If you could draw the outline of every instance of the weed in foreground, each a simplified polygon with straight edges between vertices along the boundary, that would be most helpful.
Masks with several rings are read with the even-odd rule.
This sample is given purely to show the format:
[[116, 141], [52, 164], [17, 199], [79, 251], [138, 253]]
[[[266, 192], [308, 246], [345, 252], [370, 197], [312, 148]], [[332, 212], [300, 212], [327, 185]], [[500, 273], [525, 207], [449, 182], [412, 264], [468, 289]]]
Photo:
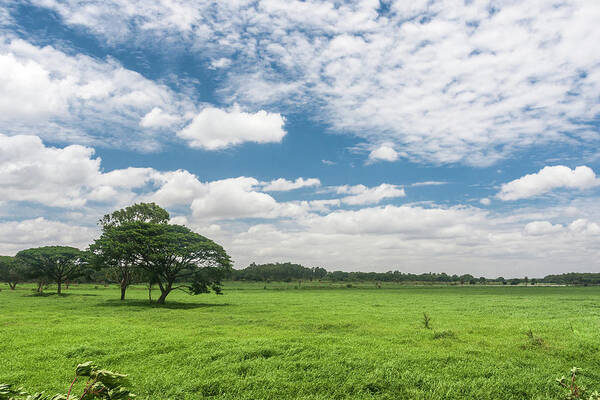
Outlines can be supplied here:
[[568, 391], [564, 398], [567, 400], [600, 400], [600, 393], [596, 391], [589, 393], [585, 387], [581, 386], [576, 383], [577, 375], [582, 370], [574, 366], [570, 371], [570, 378], [563, 376], [556, 380], [559, 385], [564, 388]]
[[428, 314], [424, 312], [423, 315], [423, 319], [422, 321], [424, 328], [429, 329], [431, 329], [430, 322], [431, 324], [431, 319], [429, 315]]

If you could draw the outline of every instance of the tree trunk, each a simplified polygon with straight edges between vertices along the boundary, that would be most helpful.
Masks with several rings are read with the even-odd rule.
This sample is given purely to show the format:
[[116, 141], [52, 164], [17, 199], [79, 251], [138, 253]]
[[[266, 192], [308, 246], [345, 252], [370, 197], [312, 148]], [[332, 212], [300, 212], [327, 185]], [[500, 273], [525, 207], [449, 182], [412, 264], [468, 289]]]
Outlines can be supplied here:
[[159, 281], [159, 287], [161, 291], [161, 295], [160, 296], [157, 300], [157, 304], [164, 304], [166, 298], [171, 291], [172, 289], [172, 282], [169, 282], [163, 286]]
[[127, 287], [128, 286], [123, 283], [121, 283], [120, 287], [121, 291], [121, 295], [120, 300], [125, 300], [125, 296]]
[[165, 290], [161, 291], [161, 296], [157, 299], [157, 304], [165, 304], [166, 297], [167, 297], [170, 292], [170, 290]]
[[152, 302], [152, 285], [153, 287], [152, 283], [149, 283], [148, 290], [149, 302]]
[[57, 292], [60, 296], [61, 292], [62, 294], [61, 289], [62, 281], [58, 280], [57, 282], [58, 290], [57, 288]]

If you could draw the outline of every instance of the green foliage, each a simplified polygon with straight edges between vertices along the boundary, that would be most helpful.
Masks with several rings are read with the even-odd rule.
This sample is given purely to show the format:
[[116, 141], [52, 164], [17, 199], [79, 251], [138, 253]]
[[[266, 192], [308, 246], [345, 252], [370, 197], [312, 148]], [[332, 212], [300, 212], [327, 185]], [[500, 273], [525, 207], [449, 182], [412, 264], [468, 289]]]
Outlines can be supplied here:
[[5, 256], [0, 256], [0, 282], [4, 282], [8, 284], [10, 289], [14, 290], [17, 284], [24, 281], [26, 277], [26, 268], [20, 260], [15, 257]]
[[543, 282], [560, 284], [569, 285], [600, 285], [600, 273], [564, 273], [566, 274], [554, 275], [549, 275], [543, 278]]
[[113, 213], [104, 215], [104, 217], [99, 220], [99, 224], [105, 232], [108, 229], [128, 223], [139, 222], [159, 224], [164, 224], [168, 223], [170, 216], [166, 210], [154, 203], [138, 203], [131, 206], [113, 212]]
[[577, 376], [582, 370], [574, 366], [570, 371], [570, 377], [568, 378], [564, 376], [555, 380], [559, 385], [567, 390], [564, 398], [567, 400], [577, 400], [581, 399], [586, 400], [600, 400], [600, 394], [598, 391], [590, 392], [583, 386], [578, 385], [576, 381], [577, 380]]
[[223, 248], [211, 240], [192, 231], [188, 228], [180, 225], [139, 222], [130, 222], [112, 228], [106, 232], [106, 236], [110, 238], [110, 242], [114, 245], [118, 244], [120, 253], [127, 255], [126, 262], [142, 269], [156, 282], [162, 294], [156, 302], [163, 304], [168, 294], [176, 289], [183, 290], [191, 294], [208, 293], [211, 289], [217, 293], [221, 293], [221, 281], [231, 272], [231, 263], [229, 257]]
[[[127, 375], [120, 374], [99, 368], [90, 361], [77, 366], [75, 376], [66, 394], [46, 395], [42, 392], [30, 395], [21, 388], [15, 389], [10, 385], [4, 384], [0, 384], [0, 400], [68, 400], [72, 399], [87, 400], [99, 399], [108, 400], [125, 400], [132, 399], [136, 396], [128, 389], [129, 383], [127, 379]], [[75, 383], [82, 378], [86, 380], [79, 395], [73, 392]]]
[[221, 246], [181, 225], [168, 224], [169, 213], [154, 203], [140, 203], [106, 215], [99, 221], [103, 229], [102, 235], [90, 246], [90, 252], [93, 256], [93, 263], [99, 268], [104, 268], [119, 280], [121, 288], [121, 300], [125, 299], [125, 290], [130, 284], [143, 278], [149, 283], [149, 296], [150, 298], [152, 285], [156, 284], [162, 292], [156, 303], [163, 304], [168, 294], [177, 289], [193, 294], [207, 293], [211, 291], [221, 295], [221, 281], [231, 273], [230, 258]]
[[240, 270], [234, 270], [232, 277], [235, 280], [266, 281], [273, 281], [290, 282], [293, 280], [307, 280], [309, 281], [322, 279], [326, 276], [327, 272], [324, 268], [317, 267], [313, 268], [308, 268], [298, 264], [288, 262], [284, 263], [257, 264], [253, 263], [244, 269]]
[[423, 315], [423, 319], [422, 321], [424, 328], [428, 329], [432, 329], [431, 328], [430, 324], [431, 320], [430, 316], [426, 313], [424, 311]]
[[[83, 273], [83, 268], [86, 262], [86, 257], [85, 253], [74, 247], [60, 246], [44, 246], [46, 247], [33, 248], [20, 251], [15, 257], [28, 267], [29, 277], [38, 280], [40, 283], [48, 281], [56, 282], [58, 287], [58, 293], [60, 294], [63, 283], [74, 278]], [[42, 285], [37, 286], [39, 290]]]

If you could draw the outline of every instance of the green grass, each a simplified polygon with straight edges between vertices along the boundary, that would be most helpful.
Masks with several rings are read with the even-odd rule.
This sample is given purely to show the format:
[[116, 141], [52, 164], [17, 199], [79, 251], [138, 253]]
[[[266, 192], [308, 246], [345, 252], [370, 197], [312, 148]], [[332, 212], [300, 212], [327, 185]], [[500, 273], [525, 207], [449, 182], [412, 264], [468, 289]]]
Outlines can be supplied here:
[[[30, 289], [0, 291], [0, 382], [22, 385], [32, 391], [65, 392], [77, 363], [92, 360], [106, 368], [129, 374], [141, 399], [195, 399], [207, 397], [225, 399], [371, 399], [559, 399], [563, 393], [554, 381], [575, 365], [583, 369], [580, 381], [600, 391], [600, 287], [436, 287], [384, 285], [381, 290], [368, 283], [347, 288], [342, 284], [299, 285], [293, 282], [281, 284], [253, 284], [227, 283], [224, 296], [206, 295], [192, 297], [178, 292], [169, 296], [165, 308], [149, 306], [144, 288], [131, 289], [125, 302], [118, 301], [118, 288], [71, 287], [65, 296], [32, 297]], [[431, 317], [431, 329], [423, 329], [423, 312]]]

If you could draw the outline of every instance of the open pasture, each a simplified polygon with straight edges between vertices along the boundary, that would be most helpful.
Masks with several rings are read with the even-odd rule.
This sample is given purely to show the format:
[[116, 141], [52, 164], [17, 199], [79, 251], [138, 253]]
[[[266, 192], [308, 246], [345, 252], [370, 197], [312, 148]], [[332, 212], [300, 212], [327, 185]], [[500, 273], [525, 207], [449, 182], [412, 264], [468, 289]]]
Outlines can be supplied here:
[[[65, 392], [72, 378], [75, 365], [89, 359], [106, 368], [129, 374], [139, 398], [162, 399], [343, 399], [561, 399], [565, 393], [554, 381], [575, 365], [583, 370], [578, 381], [600, 391], [600, 287], [385, 286], [379, 290], [372, 284], [330, 287], [326, 284], [303, 285], [296, 290], [297, 284], [262, 284], [226, 283], [223, 296], [173, 293], [162, 308], [149, 305], [144, 287], [131, 288], [124, 303], [120, 301], [118, 287], [103, 288], [83, 285], [66, 290], [66, 295], [33, 296], [29, 287], [11, 291], [5, 286], [0, 293], [0, 382], [22, 385], [32, 391]], [[423, 312], [431, 316], [430, 329], [423, 327]]]

